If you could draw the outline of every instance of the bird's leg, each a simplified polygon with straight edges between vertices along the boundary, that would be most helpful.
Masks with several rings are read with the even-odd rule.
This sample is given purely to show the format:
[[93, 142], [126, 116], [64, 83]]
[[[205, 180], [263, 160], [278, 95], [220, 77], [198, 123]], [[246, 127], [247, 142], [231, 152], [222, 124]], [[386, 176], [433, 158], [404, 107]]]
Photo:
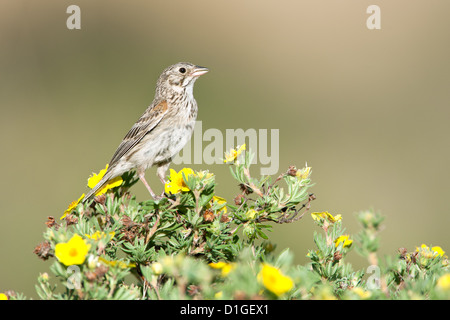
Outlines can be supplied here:
[[164, 184], [166, 183], [165, 176], [166, 178], [166, 173], [169, 167], [170, 163], [171, 162], [169, 162], [162, 165], [157, 168], [157, 174], [161, 182]]
[[[165, 185], [166, 183], [165, 176], [166, 178], [166, 173], [169, 167], [170, 163], [171, 162], [168, 162], [164, 164], [159, 166], [157, 169], [157, 174], [161, 182]], [[161, 195], [162, 196], [166, 195], [165, 194], [164, 189]]]
[[146, 187], [149, 192], [154, 199], [156, 199], [157, 198], [155, 194], [147, 182], [145, 178], [145, 172], [143, 171], [141, 172], [139, 172], [138, 175], [139, 178]]

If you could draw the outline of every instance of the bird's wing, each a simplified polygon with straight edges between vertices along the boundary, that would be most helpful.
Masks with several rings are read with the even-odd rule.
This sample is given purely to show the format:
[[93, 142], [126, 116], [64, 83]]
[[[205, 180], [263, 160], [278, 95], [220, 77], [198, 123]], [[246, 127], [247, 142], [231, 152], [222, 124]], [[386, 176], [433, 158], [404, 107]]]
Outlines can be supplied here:
[[162, 119], [166, 114], [168, 110], [168, 105], [166, 100], [163, 100], [147, 110], [137, 121], [126, 135], [114, 154], [110, 162], [109, 167], [110, 168], [131, 149], [139, 143], [145, 135], [151, 131]]

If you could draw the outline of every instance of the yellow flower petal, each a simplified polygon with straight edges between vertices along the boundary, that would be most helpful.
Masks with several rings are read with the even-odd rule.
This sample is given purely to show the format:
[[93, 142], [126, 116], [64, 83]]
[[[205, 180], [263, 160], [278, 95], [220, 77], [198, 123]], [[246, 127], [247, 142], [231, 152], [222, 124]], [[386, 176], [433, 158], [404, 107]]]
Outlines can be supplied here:
[[228, 263], [222, 268], [221, 275], [224, 277], [228, 275], [234, 268], [235, 270], [236, 265], [233, 263]]
[[105, 264], [113, 267], [117, 266], [122, 269], [129, 268], [135, 268], [137, 264], [133, 263], [129, 263], [129, 264], [123, 261], [119, 261], [113, 260], [111, 261], [101, 257], [99, 257], [99, 261]]
[[209, 173], [206, 169], [206, 171], [201, 171], [197, 172], [197, 176], [201, 179], [208, 179], [214, 176], [214, 174], [213, 173]]
[[[106, 233], [102, 231], [103, 232], [97, 231], [95, 233], [91, 235], [85, 234], [86, 237], [90, 239], [97, 240], [99, 240], [106, 237]], [[109, 232], [109, 235], [114, 238], [115, 232]]]
[[348, 235], [343, 235], [339, 237], [334, 241], [335, 243], [335, 247], [337, 247], [341, 244], [339, 243], [343, 243], [343, 248], [350, 247], [352, 244], [353, 240], [350, 240]]
[[[123, 179], [119, 176], [110, 180], [100, 189], [95, 193], [96, 196], [101, 195], [105, 193], [109, 190], [119, 186], [123, 183]], [[101, 170], [98, 174], [93, 173], [88, 179], [88, 187], [92, 189], [93, 188], [99, 183], [105, 174], [109, 166], [108, 163], [105, 168]]]
[[101, 195], [105, 193], [109, 190], [119, 186], [123, 183], [123, 180], [120, 176], [108, 181], [108, 183], [103, 186], [100, 190], [96, 192], [95, 196]]
[[296, 175], [300, 180], [307, 179], [309, 176], [311, 171], [311, 167], [308, 167], [306, 164], [305, 168], [297, 170]]
[[175, 170], [171, 169], [170, 170], [170, 177], [168, 181], [166, 182], [165, 187], [165, 192], [169, 194], [175, 194], [181, 192], [185, 192], [190, 191], [184, 180], [183, 176], [183, 174], [187, 181], [188, 181], [190, 175], [195, 175], [195, 173], [192, 169], [188, 168], [183, 168], [183, 169], [178, 172], [178, 174]]
[[175, 194], [179, 192], [177, 185], [178, 176], [176, 171], [174, 169], [170, 169], [169, 180], [166, 181], [165, 186], [165, 193], [170, 194]]
[[325, 220], [326, 220], [331, 223], [334, 223], [342, 220], [342, 216], [339, 214], [335, 216], [331, 215], [329, 212], [325, 211], [326, 212], [314, 212], [310, 214], [315, 221], [322, 222]]
[[224, 163], [233, 162], [237, 159], [237, 158], [242, 152], [242, 151], [246, 150], [246, 144], [243, 144], [243, 145], [237, 148], [237, 150], [233, 149], [230, 150], [229, 153], [225, 153], [225, 156]]
[[105, 174], [107, 170], [109, 165], [107, 164], [104, 170], [103, 168], [98, 174], [93, 173], [88, 179], [88, 187], [92, 189], [93, 188], [98, 184]]
[[221, 275], [224, 277], [228, 275], [234, 268], [235, 270], [236, 265], [235, 263], [217, 262], [215, 263], [209, 263], [209, 266], [215, 269], [220, 269], [221, 271]]
[[212, 263], [209, 263], [208, 265], [213, 268], [216, 269], [221, 269], [227, 264], [224, 262], [216, 262]]
[[257, 214], [257, 211], [253, 209], [251, 209], [247, 211], [246, 214], [246, 218], [250, 219], [254, 219]]
[[79, 199], [75, 201], [71, 202], [67, 209], [65, 211], [62, 217], [60, 218], [61, 220], [65, 218], [67, 214], [68, 214], [74, 209], [75, 209], [82, 199], [84, 198], [85, 194], [83, 193]]
[[[192, 169], [188, 168], [184, 168], [178, 173], [180, 174], [181, 186], [181, 191], [185, 192], [190, 191], [190, 190], [187, 185], [186, 186], [185, 179], [188, 181], [190, 175], [195, 175], [195, 173]], [[184, 174], [184, 178], [183, 176]]]
[[[226, 199], [218, 196], [213, 196], [212, 201], [212, 202], [216, 202], [220, 205], [225, 204], [227, 203]], [[221, 208], [220, 211], [224, 211], [222, 212], [227, 213], [227, 207], [225, 206]], [[210, 208], [211, 206], [211, 204], [208, 204], [207, 208]]]
[[355, 293], [362, 299], [367, 299], [371, 297], [371, 293], [370, 291], [366, 291], [360, 287], [355, 287], [350, 290]]
[[218, 196], [213, 196], [213, 201], [215, 201], [219, 204], [222, 204], [227, 203], [226, 199]]

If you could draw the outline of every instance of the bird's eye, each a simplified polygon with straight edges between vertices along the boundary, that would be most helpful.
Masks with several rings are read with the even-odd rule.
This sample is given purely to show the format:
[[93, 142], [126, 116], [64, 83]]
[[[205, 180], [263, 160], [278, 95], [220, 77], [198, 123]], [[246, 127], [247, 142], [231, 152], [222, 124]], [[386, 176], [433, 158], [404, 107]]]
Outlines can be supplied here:
[[183, 74], [186, 72], [186, 69], [182, 67], [182, 68], [179, 69], [179, 72]]

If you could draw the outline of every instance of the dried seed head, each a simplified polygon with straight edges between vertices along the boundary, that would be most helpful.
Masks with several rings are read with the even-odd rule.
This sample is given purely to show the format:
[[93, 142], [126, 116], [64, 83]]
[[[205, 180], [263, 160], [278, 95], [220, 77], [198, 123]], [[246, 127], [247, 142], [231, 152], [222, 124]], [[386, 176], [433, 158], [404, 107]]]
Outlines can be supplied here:
[[15, 291], [13, 290], [7, 290], [3, 292], [7, 297], [9, 301], [11, 297], [16, 297], [17, 295]]
[[400, 255], [401, 260], [402, 259], [405, 259], [406, 258], [407, 250], [406, 248], [399, 248], [398, 251]]
[[191, 296], [195, 296], [200, 294], [200, 287], [196, 285], [190, 285], [187, 290], [188, 294]]
[[133, 227], [137, 225], [129, 216], [123, 216], [122, 221], [122, 223], [125, 228], [129, 228]]
[[336, 251], [333, 255], [333, 261], [337, 262], [341, 260], [342, 258], [342, 253], [340, 251]]
[[69, 215], [66, 215], [65, 219], [67, 227], [68, 226], [73, 225], [78, 223], [78, 217], [75, 216], [71, 214], [67, 214]]
[[89, 271], [85, 273], [85, 275], [88, 281], [93, 282], [102, 279], [104, 276], [108, 271], [108, 267], [104, 265], [100, 265], [93, 271]]
[[106, 200], [106, 196], [105, 194], [101, 194], [103, 195], [95, 196], [94, 201], [95, 202], [102, 204], [105, 204]]
[[243, 198], [244, 196], [240, 194], [238, 195], [234, 198], [234, 203], [237, 205], [241, 205], [243, 201]]
[[288, 175], [292, 176], [296, 176], [298, 170], [297, 170], [295, 166], [289, 166], [289, 168], [287, 172]]
[[107, 266], [103, 265], [101, 265], [97, 267], [94, 272], [95, 272], [96, 275], [98, 279], [102, 278], [108, 271], [109, 270]]
[[220, 222], [225, 223], [229, 222], [230, 220], [231, 222], [231, 218], [225, 213], [222, 213], [222, 215], [220, 221]]
[[418, 252], [415, 252], [411, 253], [411, 262], [415, 264], [416, 263], [416, 259], [418, 254]]
[[234, 300], [243, 300], [247, 299], [247, 297], [246, 293], [240, 290], [237, 290], [234, 294]]
[[239, 186], [241, 190], [242, 191], [246, 194], [254, 193], [253, 192], [253, 190], [244, 184], [239, 184]]
[[51, 254], [51, 246], [49, 241], [45, 240], [45, 241], [36, 246], [32, 253], [34, 253], [41, 259], [45, 261], [46, 260], [50, 257], [52, 257], [54, 256], [52, 252]]
[[96, 272], [88, 271], [85, 275], [88, 281], [90, 282], [94, 282], [97, 278], [96, 274], [94, 273]]
[[214, 212], [212, 210], [208, 209], [204, 211], [203, 217], [205, 222], [210, 222], [214, 221], [215, 215], [214, 217]]
[[44, 223], [46, 224], [48, 228], [50, 228], [54, 227], [55, 230], [58, 230], [60, 226], [55, 220], [56, 219], [52, 216], [48, 216], [50, 217], [47, 217], [47, 221]]

